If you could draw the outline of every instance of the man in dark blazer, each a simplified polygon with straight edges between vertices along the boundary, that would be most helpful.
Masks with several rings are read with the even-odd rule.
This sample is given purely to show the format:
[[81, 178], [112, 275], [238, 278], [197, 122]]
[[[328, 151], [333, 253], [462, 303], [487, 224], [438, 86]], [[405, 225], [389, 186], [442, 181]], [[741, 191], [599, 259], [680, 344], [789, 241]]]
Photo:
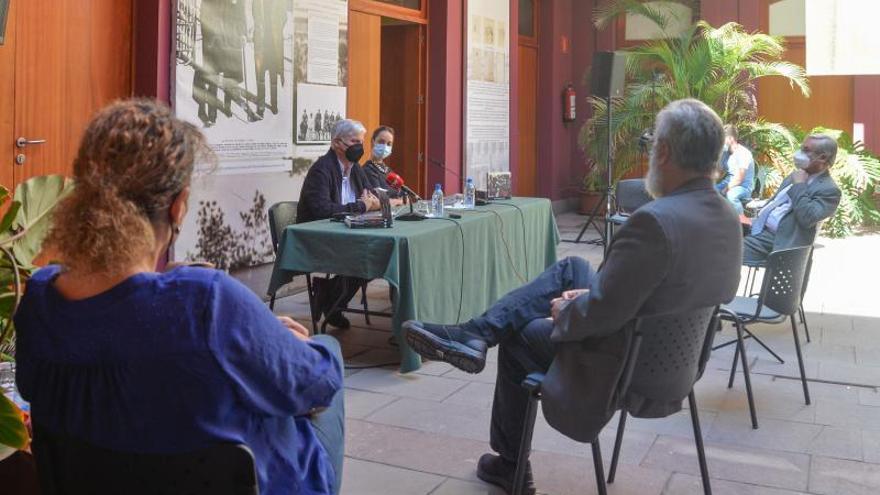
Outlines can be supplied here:
[[[730, 301], [736, 295], [742, 258], [740, 221], [730, 204], [715, 191], [712, 179], [724, 139], [721, 120], [708, 106], [696, 100], [681, 100], [668, 105], [658, 116], [646, 187], [656, 199], [637, 209], [614, 237], [602, 267], [595, 273], [582, 258], [564, 258], [528, 284], [506, 295], [480, 317], [452, 327], [411, 321], [404, 324], [406, 341], [425, 358], [446, 361], [470, 373], [483, 370], [487, 347], [501, 344], [491, 424], [491, 447], [500, 455], [486, 454], [478, 461], [477, 477], [511, 490], [517, 452], [525, 421], [527, 394], [520, 384], [529, 372], [547, 372], [542, 388], [544, 415], [550, 424], [565, 435], [580, 441], [592, 441], [617, 409], [614, 393], [632, 335], [630, 321], [638, 317], [680, 312], [714, 306]], [[648, 411], [680, 410], [680, 404], [646, 404]], [[527, 493], [535, 493], [529, 469]]]
[[772, 251], [793, 247], [813, 245], [820, 222], [832, 216], [841, 200], [841, 192], [828, 171], [835, 162], [837, 153], [837, 143], [832, 137], [822, 134], [816, 134], [806, 137], [800, 150], [795, 153], [794, 159], [797, 170], [785, 179], [776, 193], [759, 212], [752, 222], [751, 234], [744, 238], [744, 263], [751, 265], [764, 263]]
[[[326, 219], [340, 213], [357, 214], [380, 209], [380, 202], [366, 187], [367, 181], [359, 162], [364, 153], [363, 143], [366, 130], [360, 122], [346, 119], [338, 122], [333, 131], [330, 150], [310, 167], [303, 185], [297, 209], [297, 223]], [[339, 311], [329, 312], [333, 307], [344, 308], [365, 281], [359, 278], [338, 276], [328, 281], [317, 277], [314, 282], [317, 295], [317, 309], [327, 317], [328, 324], [340, 328], [347, 328], [351, 325]]]

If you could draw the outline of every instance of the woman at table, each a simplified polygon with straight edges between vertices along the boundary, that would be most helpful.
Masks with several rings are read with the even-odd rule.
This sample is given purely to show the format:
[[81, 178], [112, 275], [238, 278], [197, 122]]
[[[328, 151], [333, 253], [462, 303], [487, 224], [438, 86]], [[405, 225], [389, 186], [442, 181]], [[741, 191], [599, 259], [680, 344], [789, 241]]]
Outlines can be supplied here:
[[[384, 189], [389, 189], [386, 179], [387, 175], [394, 172], [384, 161], [392, 154], [395, 135], [394, 129], [388, 126], [380, 126], [372, 133], [372, 150], [371, 157], [363, 166], [364, 171], [370, 188], [375, 189], [379, 188]], [[388, 194], [390, 198], [400, 198], [401, 194], [397, 191], [389, 190]]]
[[74, 163], [75, 190], [56, 208], [54, 224], [45, 242], [59, 255], [60, 264], [40, 269], [30, 280], [15, 319], [17, 331], [17, 384], [22, 396], [30, 402], [37, 436], [41, 430], [115, 451], [151, 453], [189, 452], [228, 442], [246, 444], [254, 454], [261, 494], [333, 494], [339, 492], [342, 466], [343, 422], [341, 359], [337, 342], [325, 336], [310, 338], [306, 329], [289, 318], [276, 318], [255, 294], [221, 271], [204, 268], [180, 267], [157, 274], [157, 262], [179, 235], [187, 210], [193, 166], [205, 148], [205, 139], [195, 127], [175, 118], [167, 107], [149, 100], [132, 100], [115, 103], [97, 114], [86, 130]]

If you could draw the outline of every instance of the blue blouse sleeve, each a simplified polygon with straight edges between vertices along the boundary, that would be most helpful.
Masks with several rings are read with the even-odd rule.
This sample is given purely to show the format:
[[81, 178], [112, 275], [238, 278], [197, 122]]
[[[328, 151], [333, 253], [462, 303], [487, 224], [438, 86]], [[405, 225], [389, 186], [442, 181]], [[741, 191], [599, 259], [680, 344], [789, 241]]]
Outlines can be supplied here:
[[290, 415], [295, 416], [304, 415], [314, 408], [328, 406], [333, 396], [342, 386], [341, 366], [327, 348], [316, 342], [305, 342], [294, 336], [251, 291], [230, 277], [219, 274], [214, 283], [206, 317], [209, 324], [209, 345], [220, 365], [235, 385], [245, 403], [259, 411], [276, 416]]

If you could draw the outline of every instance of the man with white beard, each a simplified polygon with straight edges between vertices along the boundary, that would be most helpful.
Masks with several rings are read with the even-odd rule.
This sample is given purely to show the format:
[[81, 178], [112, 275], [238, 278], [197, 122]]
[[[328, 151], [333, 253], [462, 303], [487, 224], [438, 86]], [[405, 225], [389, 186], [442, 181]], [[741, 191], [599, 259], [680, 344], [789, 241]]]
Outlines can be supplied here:
[[[427, 359], [445, 361], [466, 372], [477, 373], [484, 369], [487, 347], [500, 345], [491, 426], [491, 446], [498, 454], [487, 453], [478, 460], [477, 477], [511, 492], [517, 452], [524, 425], [528, 393], [519, 385], [530, 372], [549, 372], [542, 386], [544, 418], [556, 429], [577, 441], [592, 441], [617, 408], [608, 404], [621, 371], [632, 333], [622, 330], [634, 318], [681, 312], [723, 304], [734, 298], [739, 281], [742, 256], [741, 226], [731, 205], [716, 192], [712, 179], [724, 139], [721, 119], [707, 105], [695, 100], [681, 100], [669, 105], [658, 114], [646, 188], [657, 199], [637, 210], [614, 236], [602, 267], [596, 273], [584, 259], [570, 257], [556, 263], [531, 282], [507, 294], [481, 316], [459, 325], [442, 325], [411, 321], [404, 323], [404, 335], [410, 347]], [[651, 403], [645, 407], [668, 411], [679, 404]], [[534, 493], [531, 471], [528, 467], [525, 493]]]

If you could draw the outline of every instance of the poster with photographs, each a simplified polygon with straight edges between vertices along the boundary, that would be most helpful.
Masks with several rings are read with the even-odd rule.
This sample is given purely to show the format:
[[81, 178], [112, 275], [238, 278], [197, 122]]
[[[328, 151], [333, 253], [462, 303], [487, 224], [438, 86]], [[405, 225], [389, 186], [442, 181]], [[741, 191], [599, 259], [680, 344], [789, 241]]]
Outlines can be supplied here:
[[293, 118], [292, 101], [293, 88], [291, 4], [289, 0], [179, 0], [176, 27], [175, 87], [174, 106], [177, 115], [201, 127], [217, 157], [220, 173], [231, 174], [251, 173], [256, 168], [284, 168], [283, 159], [291, 155]]
[[[201, 127], [218, 153], [219, 165], [199, 172], [193, 181], [189, 212], [176, 245], [175, 260], [205, 260], [231, 272], [270, 262], [274, 259], [266, 210], [277, 202], [298, 200], [305, 175], [316, 158], [327, 152], [326, 122], [345, 115], [348, 56], [348, 0], [178, 0], [177, 23], [178, 34], [175, 103], [178, 114]], [[216, 54], [210, 50], [224, 48], [231, 54], [233, 48], [241, 53], [240, 83], [231, 67], [228, 74], [216, 67], [217, 74], [200, 71], [198, 90], [194, 92], [195, 68], [204, 69], [204, 43], [208, 46], [208, 60]], [[281, 27], [281, 50], [269, 50], [264, 39], [278, 41], [277, 28]], [[299, 139], [303, 110], [307, 115], [305, 139]], [[230, 116], [225, 113], [228, 93]], [[236, 20], [245, 17], [245, 28]], [[231, 38], [240, 39], [244, 37], [237, 46]], [[208, 15], [199, 17], [204, 7]], [[266, 38], [258, 33], [272, 33]], [[320, 110], [320, 126], [316, 121]]]
[[510, 153], [510, 131], [509, 124], [510, 90], [509, 11], [509, 3], [505, 0], [486, 0], [478, 2], [468, 2], [468, 16], [466, 107], [466, 135], [465, 158], [467, 176], [472, 177], [479, 189], [485, 189], [488, 173], [509, 171]]
[[299, 84], [297, 88], [297, 113], [299, 119], [296, 125], [296, 144], [329, 144], [331, 140], [331, 134], [337, 122], [345, 118], [347, 92], [345, 87], [306, 84]]

